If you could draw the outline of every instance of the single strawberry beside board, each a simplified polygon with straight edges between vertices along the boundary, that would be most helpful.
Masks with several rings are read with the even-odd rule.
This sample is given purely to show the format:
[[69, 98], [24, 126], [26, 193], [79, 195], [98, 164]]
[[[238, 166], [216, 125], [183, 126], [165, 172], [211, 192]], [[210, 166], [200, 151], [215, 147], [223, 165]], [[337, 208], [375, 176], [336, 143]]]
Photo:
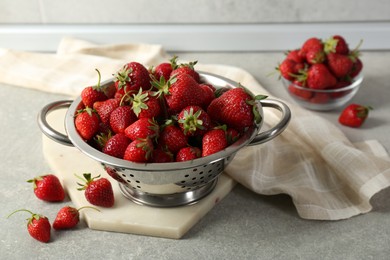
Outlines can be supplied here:
[[346, 126], [353, 127], [357, 128], [361, 126], [365, 121], [368, 116], [369, 112], [369, 111], [373, 108], [369, 106], [365, 106], [357, 104], [350, 104], [342, 111], [338, 119], [340, 123]]
[[57, 215], [53, 223], [53, 228], [57, 230], [70, 229], [74, 227], [78, 224], [80, 220], [80, 216], [79, 211], [86, 208], [90, 208], [99, 211], [97, 208], [87, 206], [77, 209], [73, 207], [69, 206], [64, 206], [66, 207], [61, 208], [57, 214]]
[[79, 186], [81, 186], [78, 190], [82, 191], [83, 189], [85, 192], [85, 197], [89, 203], [96, 206], [107, 207], [112, 207], [115, 201], [112, 186], [109, 180], [105, 178], [100, 178], [100, 175], [93, 177], [92, 178], [91, 173], [83, 173], [84, 180], [82, 177], [75, 175], [85, 183], [78, 183]]
[[56, 176], [52, 174], [48, 174], [48, 175], [39, 176], [27, 181], [27, 182], [32, 183], [33, 183], [34, 189], [35, 196], [42, 200], [50, 202], [59, 202], [64, 200], [65, 196], [65, 192], [59, 180]]
[[27, 219], [28, 220], [27, 227], [30, 236], [39, 241], [42, 242], [46, 243], [50, 241], [51, 233], [51, 226], [49, 221], [47, 217], [39, 214], [34, 213], [29, 210], [24, 209], [20, 209], [15, 211], [8, 216], [8, 218], [14, 214], [14, 213], [23, 211], [27, 212], [31, 214], [31, 218]]

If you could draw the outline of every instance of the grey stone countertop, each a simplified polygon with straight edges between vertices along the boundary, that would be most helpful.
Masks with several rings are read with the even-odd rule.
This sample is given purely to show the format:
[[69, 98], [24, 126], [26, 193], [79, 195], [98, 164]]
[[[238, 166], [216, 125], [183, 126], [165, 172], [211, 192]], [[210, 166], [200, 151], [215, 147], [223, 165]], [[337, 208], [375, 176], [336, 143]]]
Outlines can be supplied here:
[[[340, 221], [318, 221], [301, 219], [297, 214], [290, 197], [286, 195], [266, 196], [256, 194], [239, 185], [190, 230], [182, 239], [178, 240], [91, 230], [82, 221], [75, 230], [52, 234], [56, 238], [48, 244], [41, 243], [29, 237], [23, 217], [6, 218], [8, 214], [17, 209], [24, 208], [37, 209], [53, 220], [59, 208], [71, 202], [67, 201], [54, 205], [37, 200], [32, 193], [32, 187], [25, 182], [30, 178], [51, 171], [42, 154], [41, 133], [36, 122], [37, 113], [46, 103], [67, 97], [12, 86], [0, 85], [1, 151], [0, 212], [1, 226], [0, 259], [104, 259], [277, 259], [388, 259], [390, 252], [390, 190], [386, 189], [372, 198], [374, 209], [369, 213]], [[362, 128], [356, 129], [340, 126], [343, 132], [353, 141], [377, 139], [390, 151], [390, 91], [389, 70], [390, 52], [364, 52], [362, 58], [365, 66], [364, 70], [365, 78], [363, 86], [352, 101], [358, 103], [371, 105], [375, 108]], [[204, 63], [230, 65], [243, 68], [255, 76], [258, 81], [275, 96], [291, 102], [277, 78], [267, 76], [284, 56], [280, 53], [243, 53], [177, 53], [181, 59], [194, 60]], [[336, 124], [340, 109], [328, 112], [315, 112]]]

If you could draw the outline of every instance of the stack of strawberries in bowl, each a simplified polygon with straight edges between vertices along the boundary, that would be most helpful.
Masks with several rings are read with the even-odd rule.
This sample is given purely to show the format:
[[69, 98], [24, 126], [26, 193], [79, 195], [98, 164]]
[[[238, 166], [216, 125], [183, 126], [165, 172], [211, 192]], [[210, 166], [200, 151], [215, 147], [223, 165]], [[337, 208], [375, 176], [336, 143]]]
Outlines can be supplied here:
[[141, 64], [137, 62], [130, 62], [117, 72], [112, 84], [100, 85], [100, 71], [97, 85], [84, 88], [81, 94], [82, 101], [79, 106], [75, 118], [75, 126], [79, 135], [91, 145], [104, 153], [114, 157], [137, 163], [158, 163], [187, 161], [210, 155], [222, 150], [233, 143], [248, 129], [262, 120], [256, 100], [265, 98], [265, 96], [254, 96], [243, 87], [239, 87], [231, 89], [225, 88], [216, 89], [213, 85], [201, 82], [200, 74], [194, 69], [195, 62], [178, 65], [175, 56], [171, 61], [162, 63], [155, 67], [148, 70]]
[[315, 37], [307, 39], [300, 48], [287, 52], [285, 59], [279, 65], [277, 69], [280, 72], [283, 83], [291, 97], [299, 104], [309, 109], [316, 110], [331, 110], [340, 107], [349, 101], [357, 92], [363, 80], [362, 70], [363, 64], [359, 56], [358, 48], [360, 44], [354, 49], [350, 50], [349, 46], [345, 39], [339, 35], [335, 35], [324, 41]]

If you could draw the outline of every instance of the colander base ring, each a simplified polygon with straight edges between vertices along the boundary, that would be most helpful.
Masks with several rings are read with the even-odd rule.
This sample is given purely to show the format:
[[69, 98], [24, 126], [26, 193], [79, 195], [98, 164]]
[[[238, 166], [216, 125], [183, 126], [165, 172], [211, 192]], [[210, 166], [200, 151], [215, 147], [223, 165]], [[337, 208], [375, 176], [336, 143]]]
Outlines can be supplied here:
[[174, 207], [194, 204], [209, 194], [213, 191], [218, 181], [218, 178], [215, 178], [214, 180], [207, 184], [197, 189], [185, 192], [170, 194], [153, 194], [147, 193], [137, 190], [130, 188], [124, 184], [119, 183], [119, 187], [123, 195], [135, 203], [140, 205], [144, 205], [154, 207]]

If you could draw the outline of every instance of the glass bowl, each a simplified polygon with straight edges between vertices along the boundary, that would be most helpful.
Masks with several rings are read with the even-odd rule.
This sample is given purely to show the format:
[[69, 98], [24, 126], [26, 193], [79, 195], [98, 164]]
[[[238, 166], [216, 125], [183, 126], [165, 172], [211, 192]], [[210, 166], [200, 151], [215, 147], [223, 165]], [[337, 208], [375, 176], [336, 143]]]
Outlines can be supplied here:
[[362, 83], [364, 77], [361, 73], [353, 79], [351, 84], [341, 88], [325, 89], [321, 90], [317, 89], [313, 89], [299, 86], [288, 80], [282, 77], [282, 81], [287, 91], [294, 101], [303, 107], [311, 110], [324, 111], [332, 110], [340, 107], [344, 105], [353, 98], [359, 89]]

